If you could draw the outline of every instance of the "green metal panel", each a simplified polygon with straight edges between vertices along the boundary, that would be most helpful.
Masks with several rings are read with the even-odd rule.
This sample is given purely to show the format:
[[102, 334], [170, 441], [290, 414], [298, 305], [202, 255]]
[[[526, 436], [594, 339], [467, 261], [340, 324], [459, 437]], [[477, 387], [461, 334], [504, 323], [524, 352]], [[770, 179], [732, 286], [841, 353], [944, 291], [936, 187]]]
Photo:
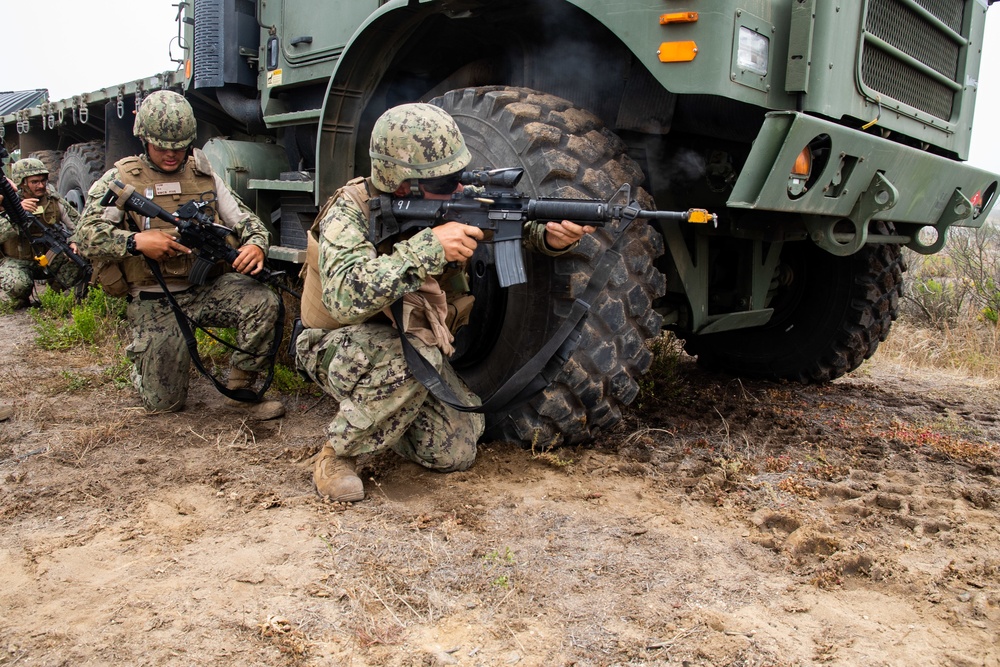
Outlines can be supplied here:
[[817, 0], [804, 0], [792, 4], [789, 38], [788, 60], [785, 87], [786, 92], [793, 93], [798, 92], [809, 93], [808, 85], [813, 57], [812, 49], [815, 25], [816, 7]]
[[287, 157], [283, 148], [277, 144], [229, 140], [220, 138], [213, 138], [208, 141], [202, 149], [212, 165], [213, 170], [220, 175], [230, 188], [265, 222], [270, 222], [270, 211], [265, 202], [260, 200], [259, 194], [251, 185], [251, 179], [278, 178], [281, 172], [287, 169]]
[[[703, 0], [694, 3], [677, 0], [609, 1], [603, 0], [570, 0], [620, 37], [642, 63], [666, 89], [676, 94], [701, 94], [722, 96], [769, 108], [794, 108], [794, 97], [785, 93], [783, 84], [769, 84], [784, 81], [792, 0]], [[735, 46], [738, 42], [738, 25], [752, 25], [769, 39], [768, 81], [762, 82], [735, 67]], [[691, 62], [663, 63], [656, 57], [660, 43], [693, 40], [698, 46], [697, 56]], [[698, 22], [659, 25], [660, 14], [695, 10], [698, 14]]]
[[[277, 69], [271, 70], [266, 69], [267, 44], [270, 30], [262, 27], [258, 87], [261, 91], [264, 114], [269, 126], [278, 127], [318, 120], [319, 109], [303, 109], [292, 106], [281, 96], [282, 92], [308, 84], [325, 86], [352, 35], [379, 6], [378, 0], [325, 1], [317, 0], [281, 0], [259, 3], [260, 19], [262, 26], [273, 27], [278, 40], [279, 60]], [[301, 112], [305, 115], [299, 117], [287, 115]], [[290, 102], [295, 105], [296, 101], [293, 93]]]

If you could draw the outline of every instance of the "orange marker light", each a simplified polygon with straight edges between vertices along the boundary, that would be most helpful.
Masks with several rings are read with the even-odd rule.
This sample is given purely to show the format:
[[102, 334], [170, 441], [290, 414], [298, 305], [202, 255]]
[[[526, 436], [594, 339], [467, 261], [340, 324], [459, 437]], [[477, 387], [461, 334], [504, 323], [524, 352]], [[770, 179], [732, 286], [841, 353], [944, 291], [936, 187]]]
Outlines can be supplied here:
[[797, 157], [792, 169], [791, 174], [795, 176], [806, 177], [810, 176], [812, 157], [811, 152], [807, 146], [800, 153]]
[[661, 62], [688, 62], [694, 59], [698, 51], [697, 44], [693, 41], [681, 41], [679, 42], [665, 42], [661, 44], [657, 52], [657, 56]]
[[697, 12], [674, 12], [676, 13], [661, 14], [658, 22], [662, 25], [676, 23], [689, 23], [698, 21], [699, 16]]

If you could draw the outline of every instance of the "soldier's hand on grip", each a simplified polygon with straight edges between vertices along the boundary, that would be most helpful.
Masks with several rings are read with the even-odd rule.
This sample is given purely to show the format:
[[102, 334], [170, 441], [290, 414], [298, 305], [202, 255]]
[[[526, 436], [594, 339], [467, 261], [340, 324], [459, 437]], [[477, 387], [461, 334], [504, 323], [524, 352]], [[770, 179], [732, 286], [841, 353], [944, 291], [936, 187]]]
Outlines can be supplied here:
[[456, 222], [449, 222], [442, 225], [433, 227], [432, 231], [444, 249], [446, 260], [450, 262], [463, 262], [471, 258], [480, 240], [484, 238], [484, 232], [479, 228]]
[[138, 251], [150, 258], [157, 261], [161, 261], [184, 254], [190, 254], [191, 250], [178, 242], [172, 235], [157, 229], [152, 229], [135, 234], [135, 246]]

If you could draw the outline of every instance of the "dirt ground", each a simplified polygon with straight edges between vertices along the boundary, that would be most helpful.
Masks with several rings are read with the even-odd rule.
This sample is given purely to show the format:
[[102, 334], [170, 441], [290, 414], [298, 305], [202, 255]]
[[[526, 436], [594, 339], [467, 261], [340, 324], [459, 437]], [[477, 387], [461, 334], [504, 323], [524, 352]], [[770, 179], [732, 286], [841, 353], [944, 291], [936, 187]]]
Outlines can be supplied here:
[[440, 665], [605, 666], [618, 665], [1000, 665], [1000, 531], [998, 387], [965, 377], [914, 371], [877, 360], [823, 388], [750, 382], [702, 373], [688, 358], [680, 362], [676, 397], [634, 406], [618, 429], [591, 446], [539, 454], [508, 444], [486, 443], [471, 471], [436, 475], [386, 454], [363, 461], [369, 499], [350, 507], [324, 503], [311, 491], [311, 461], [335, 406], [315, 395], [283, 396], [288, 415], [275, 423], [248, 424], [199, 378], [186, 409], [175, 415], [145, 416], [131, 390], [117, 390], [101, 375], [103, 359], [86, 352], [44, 352], [33, 345], [32, 321], [24, 312], [0, 318], [1, 397], [13, 405], [14, 417], [0, 424], [0, 665]]

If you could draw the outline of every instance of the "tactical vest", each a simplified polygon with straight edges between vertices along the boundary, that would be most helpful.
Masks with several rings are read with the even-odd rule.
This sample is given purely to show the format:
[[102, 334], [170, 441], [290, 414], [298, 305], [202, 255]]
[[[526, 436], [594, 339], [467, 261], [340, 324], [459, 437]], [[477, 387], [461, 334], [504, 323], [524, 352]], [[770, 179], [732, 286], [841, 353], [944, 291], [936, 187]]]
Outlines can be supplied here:
[[[5, 256], [15, 259], [30, 260], [35, 256], [29, 241], [20, 230], [18, 235], [5, 241], [0, 248]], [[60, 220], [59, 201], [45, 193], [38, 201], [38, 207], [33, 215], [46, 225], [51, 226]], [[22, 192], [18, 195], [23, 199], [32, 196]], [[32, 237], [41, 236], [40, 232], [32, 230]]]
[[[115, 163], [120, 181], [135, 188], [136, 192], [144, 196], [171, 213], [190, 200], [213, 202], [216, 197], [211, 167], [203, 153], [196, 148], [180, 170], [169, 174], [155, 170], [139, 156], [127, 157]], [[143, 288], [157, 283], [143, 255], [126, 257], [119, 265], [129, 288]], [[185, 254], [159, 262], [160, 270], [166, 280], [187, 279], [195, 258]], [[140, 231], [159, 229], [176, 236], [178, 231], [173, 225], [158, 218], [142, 218], [132, 213], [124, 213], [130, 216]], [[211, 205], [204, 211], [210, 215], [214, 215]], [[126, 229], [133, 229], [127, 222], [123, 221]]]
[[[322, 299], [322, 281], [319, 274], [318, 254], [319, 240], [319, 222], [339, 198], [346, 197], [357, 205], [366, 219], [371, 215], [369, 201], [374, 192], [370, 179], [359, 177], [351, 180], [331, 196], [320, 210], [307, 235], [306, 261], [300, 273], [303, 283], [300, 318], [305, 328], [335, 329], [342, 326], [327, 309]], [[446, 324], [452, 333], [462, 326], [468, 323], [475, 297], [468, 294], [468, 284], [464, 269], [449, 269], [438, 280], [447, 296], [449, 311]], [[393, 239], [378, 248], [379, 254], [390, 253]]]
[[303, 280], [303, 288], [300, 306], [300, 318], [305, 328], [336, 329], [342, 326], [327, 309], [322, 300], [322, 283], [319, 273], [318, 257], [319, 237], [319, 222], [341, 196], [348, 198], [360, 208], [366, 219], [369, 215], [370, 209], [369, 205], [370, 193], [367, 181], [363, 176], [350, 181], [334, 193], [320, 209], [307, 235], [306, 260], [299, 275]]

